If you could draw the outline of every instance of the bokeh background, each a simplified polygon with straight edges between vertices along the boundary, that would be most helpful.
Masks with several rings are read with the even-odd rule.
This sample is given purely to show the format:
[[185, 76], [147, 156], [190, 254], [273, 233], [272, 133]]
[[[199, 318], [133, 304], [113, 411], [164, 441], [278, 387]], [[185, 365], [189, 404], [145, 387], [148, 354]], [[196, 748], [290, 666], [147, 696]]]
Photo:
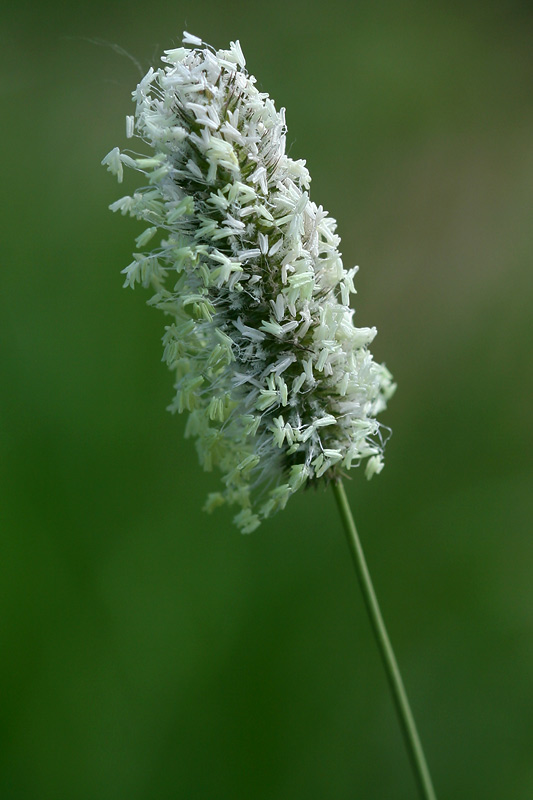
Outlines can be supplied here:
[[200, 511], [205, 493], [216, 489], [217, 477], [200, 473], [192, 442], [183, 440], [183, 421], [164, 412], [171, 397], [171, 377], [160, 362], [163, 316], [145, 305], [148, 293], [123, 291], [120, 270], [129, 262], [138, 223], [111, 215], [106, 206], [124, 192], [98, 162], [114, 145], [125, 146], [124, 116], [132, 111], [130, 93], [143, 71], [187, 29], [220, 47], [238, 37], [261, 87], [288, 109], [290, 154], [306, 158], [313, 177], [312, 197], [338, 219], [346, 266], [358, 263], [357, 322], [379, 327], [373, 353], [392, 369], [400, 388], [382, 420], [393, 428], [385, 471], [370, 483], [355, 471], [348, 491], [441, 799], [530, 800], [533, 795], [533, 552], [532, 381], [533, 15], [529, 2], [270, 0], [269, 4], [228, 0], [62, 3], [24, 0], [3, 10], [0, 43], [2, 121], [0, 506], [0, 796], [4, 800], [281, 800], [414, 799], [415, 788], [331, 493], [299, 493], [284, 512], [247, 537], [237, 533], [224, 510], [208, 517]]

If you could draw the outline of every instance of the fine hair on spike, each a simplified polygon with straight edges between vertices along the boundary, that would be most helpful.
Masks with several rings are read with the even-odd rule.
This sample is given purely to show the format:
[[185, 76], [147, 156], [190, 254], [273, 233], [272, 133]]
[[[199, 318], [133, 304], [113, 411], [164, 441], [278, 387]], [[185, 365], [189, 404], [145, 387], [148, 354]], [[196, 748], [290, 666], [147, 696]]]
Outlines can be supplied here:
[[140, 76], [143, 76], [144, 70], [140, 62], [130, 53], [120, 45], [97, 37], [76, 37], [68, 36], [63, 38], [69, 39], [85, 41], [92, 44], [109, 48], [119, 55], [128, 59], [134, 64]]

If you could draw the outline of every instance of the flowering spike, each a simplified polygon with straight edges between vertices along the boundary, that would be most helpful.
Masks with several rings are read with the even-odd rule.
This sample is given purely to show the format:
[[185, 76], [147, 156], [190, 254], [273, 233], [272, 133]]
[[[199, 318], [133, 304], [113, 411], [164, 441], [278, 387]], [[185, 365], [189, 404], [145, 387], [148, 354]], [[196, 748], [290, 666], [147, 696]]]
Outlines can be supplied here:
[[356, 269], [343, 269], [335, 221], [309, 198], [310, 177], [303, 160], [294, 161], [285, 154], [285, 110], [278, 112], [268, 95], [257, 90], [238, 41], [217, 52], [186, 32], [182, 47], [164, 52], [162, 68], [148, 71], [133, 94], [137, 112], [126, 120], [127, 138], [136, 136], [150, 148], [147, 157], [125, 155], [116, 147], [102, 161], [121, 183], [124, 165], [144, 174], [144, 186], [110, 206], [149, 225], [135, 240], [140, 250], [157, 235], [157, 243], [151, 252], [135, 253], [133, 263], [125, 269], [126, 285], [151, 285], [156, 293], [149, 302], [173, 317], [164, 334], [164, 359], [175, 373], [176, 396], [169, 410], [190, 411], [186, 434], [195, 436], [200, 461], [207, 470], [216, 465], [222, 472], [223, 490], [209, 496], [206, 507], [209, 511], [224, 502], [242, 507], [234, 520], [243, 532], [252, 532], [264, 518], [284, 507], [291, 494], [323, 477], [328, 481], [367, 458], [367, 477], [382, 470], [383, 437], [375, 415], [384, 408], [395, 387], [386, 367], [375, 363], [367, 347], [376, 334], [375, 328], [355, 328], [349, 303]]

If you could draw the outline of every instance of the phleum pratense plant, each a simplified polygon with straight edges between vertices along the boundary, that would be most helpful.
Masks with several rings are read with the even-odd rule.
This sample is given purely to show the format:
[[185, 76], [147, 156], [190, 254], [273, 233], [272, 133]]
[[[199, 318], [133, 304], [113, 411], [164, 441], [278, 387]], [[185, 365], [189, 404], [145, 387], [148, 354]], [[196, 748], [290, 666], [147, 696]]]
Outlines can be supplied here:
[[383, 470], [384, 429], [376, 419], [396, 387], [386, 366], [375, 363], [368, 348], [377, 329], [354, 327], [350, 300], [356, 268], [343, 268], [335, 221], [309, 198], [310, 177], [304, 162], [285, 155], [285, 109], [278, 112], [268, 94], [260, 92], [248, 72], [239, 42], [231, 43], [229, 50], [214, 50], [195, 36], [184, 34], [184, 47], [165, 51], [162, 68], [150, 69], [135, 89], [136, 114], [126, 118], [126, 136], [140, 140], [148, 151], [142, 154], [114, 149], [102, 160], [122, 183], [124, 165], [144, 175], [142, 187], [112, 204], [110, 208], [141, 220], [148, 226], [136, 239], [138, 250], [127, 268], [125, 285], [151, 287], [154, 293], [149, 301], [170, 318], [163, 337], [165, 361], [176, 376], [172, 411], [188, 412], [186, 435], [195, 437], [200, 461], [205, 469], [218, 468], [222, 474], [222, 490], [207, 496], [207, 511], [225, 503], [241, 507], [234, 520], [244, 534], [253, 531], [263, 520], [284, 507], [294, 491], [319, 481], [331, 483], [389, 682], [422, 799], [435, 800], [434, 790], [394, 653], [386, 630], [341, 479], [344, 472], [364, 462], [367, 478]]
[[230, 49], [214, 51], [195, 37], [185, 33], [184, 43], [193, 46], [164, 51], [162, 68], [150, 70], [135, 89], [136, 115], [127, 117], [127, 136], [140, 138], [150, 153], [138, 156], [113, 149], [102, 162], [122, 181], [124, 165], [143, 174], [144, 186], [110, 206], [149, 224], [136, 240], [139, 251], [125, 270], [127, 287], [140, 283], [156, 292], [149, 301], [172, 319], [164, 333], [164, 359], [176, 376], [176, 394], [169, 410], [189, 413], [185, 434], [195, 437], [200, 460], [205, 470], [221, 469], [223, 490], [207, 497], [208, 511], [223, 503], [240, 505], [235, 521], [243, 533], [251, 532], [267, 517], [284, 507], [293, 492], [322, 478], [330, 480], [366, 459], [366, 476], [382, 471], [383, 436], [376, 418], [395, 388], [389, 371], [374, 361], [368, 349], [377, 329], [354, 327], [350, 300], [356, 268], [343, 268], [335, 220], [309, 198], [310, 177], [304, 161], [286, 156], [285, 110], [278, 111], [268, 95], [257, 90], [238, 42], [230, 43]]

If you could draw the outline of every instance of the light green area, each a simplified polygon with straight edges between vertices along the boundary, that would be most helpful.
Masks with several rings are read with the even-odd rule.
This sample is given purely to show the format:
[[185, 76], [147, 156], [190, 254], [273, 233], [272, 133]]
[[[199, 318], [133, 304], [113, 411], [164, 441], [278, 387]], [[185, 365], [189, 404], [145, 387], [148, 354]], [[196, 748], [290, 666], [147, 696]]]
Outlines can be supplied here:
[[412, 800], [416, 790], [331, 493], [299, 492], [284, 512], [247, 537], [236, 533], [225, 510], [202, 514], [205, 495], [218, 489], [217, 477], [202, 473], [180, 419], [164, 412], [172, 394], [171, 377], [161, 362], [161, 314], [145, 306], [145, 294], [121, 289], [134, 238], [144, 227], [106, 210], [117, 197], [117, 185], [98, 163], [114, 144], [126, 145], [124, 120], [139, 73], [132, 62], [98, 40], [118, 44], [146, 67], [186, 29], [219, 46], [240, 37], [252, 72], [288, 115], [290, 156], [306, 158], [313, 180], [310, 195], [338, 220], [345, 266], [358, 265], [355, 324], [378, 326], [373, 353], [391, 369], [400, 388], [382, 420], [393, 428], [384, 471], [369, 483], [355, 471], [347, 490], [440, 799], [529, 800], [533, 795], [533, 598], [531, 364], [533, 121], [530, 49], [533, 19], [527, 3], [309, 2], [90, 3], [67, 6], [26, 2], [4, 12], [0, 36], [3, 181], [0, 314], [0, 797], [4, 800], [325, 800]]

